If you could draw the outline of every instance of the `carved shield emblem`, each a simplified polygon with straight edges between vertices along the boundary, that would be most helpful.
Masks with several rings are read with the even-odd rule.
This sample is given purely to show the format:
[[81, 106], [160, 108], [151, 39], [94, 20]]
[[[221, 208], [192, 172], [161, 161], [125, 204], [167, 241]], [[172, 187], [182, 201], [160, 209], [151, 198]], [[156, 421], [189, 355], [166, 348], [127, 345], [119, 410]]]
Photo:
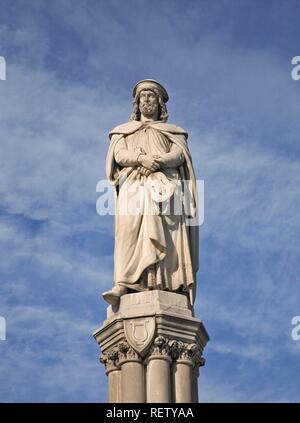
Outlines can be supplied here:
[[140, 318], [125, 320], [124, 323], [124, 328], [125, 334], [127, 341], [132, 347], [135, 351], [142, 355], [146, 353], [149, 346], [150, 346], [155, 334], [155, 317], [146, 317], [144, 318]]

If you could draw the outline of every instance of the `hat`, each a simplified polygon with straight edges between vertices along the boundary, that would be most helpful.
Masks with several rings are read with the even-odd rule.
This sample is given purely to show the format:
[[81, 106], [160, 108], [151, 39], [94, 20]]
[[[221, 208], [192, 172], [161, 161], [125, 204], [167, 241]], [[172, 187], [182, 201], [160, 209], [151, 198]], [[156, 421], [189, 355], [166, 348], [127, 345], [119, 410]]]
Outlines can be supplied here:
[[144, 89], [154, 89], [158, 90], [160, 95], [161, 95], [162, 99], [165, 103], [167, 102], [169, 98], [168, 94], [166, 90], [161, 84], [156, 81], [152, 79], [146, 79], [139, 81], [134, 87], [133, 92], [133, 96], [135, 99], [136, 94], [143, 90]]

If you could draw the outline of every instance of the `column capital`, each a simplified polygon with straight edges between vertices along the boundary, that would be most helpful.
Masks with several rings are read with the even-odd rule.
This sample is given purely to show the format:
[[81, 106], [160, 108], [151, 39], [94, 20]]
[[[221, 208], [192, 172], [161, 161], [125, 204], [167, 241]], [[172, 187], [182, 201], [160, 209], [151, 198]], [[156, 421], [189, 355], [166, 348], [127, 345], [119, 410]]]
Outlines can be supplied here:
[[189, 344], [181, 341], [175, 340], [171, 340], [169, 343], [170, 347], [170, 351], [172, 359], [177, 363], [183, 363], [191, 365], [193, 367], [197, 367], [204, 366], [206, 360], [202, 356], [200, 347], [194, 343]]
[[146, 360], [148, 362], [149, 360], [156, 359], [163, 359], [168, 361], [171, 362], [172, 360], [170, 353], [170, 350], [169, 339], [163, 336], [159, 335], [154, 340], [149, 352], [148, 356]]
[[100, 362], [104, 364], [105, 366], [105, 371], [106, 375], [113, 371], [118, 370], [120, 369], [119, 362], [119, 352], [117, 348], [113, 347], [108, 351], [103, 354], [99, 357]]
[[123, 341], [119, 343], [117, 347], [119, 355], [119, 362], [120, 366], [126, 362], [140, 362], [142, 361], [140, 356], [139, 355], [126, 341]]

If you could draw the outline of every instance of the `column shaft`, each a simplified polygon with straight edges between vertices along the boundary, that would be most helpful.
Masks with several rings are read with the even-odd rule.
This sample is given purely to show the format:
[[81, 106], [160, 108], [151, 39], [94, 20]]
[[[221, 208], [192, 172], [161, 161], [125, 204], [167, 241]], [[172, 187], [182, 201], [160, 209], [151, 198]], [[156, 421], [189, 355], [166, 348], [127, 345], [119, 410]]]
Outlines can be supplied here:
[[171, 395], [170, 366], [171, 358], [167, 357], [160, 357], [150, 358], [148, 363], [147, 370], [147, 403], [171, 403]]
[[121, 369], [121, 375], [122, 397], [122, 403], [146, 403], [145, 382], [145, 372], [143, 363], [138, 361], [129, 361], [122, 363]]
[[198, 383], [199, 371], [198, 367], [195, 367], [192, 372], [193, 376], [192, 393], [193, 391], [193, 403], [197, 403], [199, 402], [198, 387]]
[[113, 370], [108, 373], [108, 402], [111, 403], [120, 403], [121, 401], [121, 370], [117, 369]]
[[192, 365], [191, 361], [185, 360], [179, 360], [173, 364], [172, 369], [172, 393], [173, 391], [172, 400], [176, 403], [193, 403], [194, 395], [193, 391], [194, 387], [194, 382]]

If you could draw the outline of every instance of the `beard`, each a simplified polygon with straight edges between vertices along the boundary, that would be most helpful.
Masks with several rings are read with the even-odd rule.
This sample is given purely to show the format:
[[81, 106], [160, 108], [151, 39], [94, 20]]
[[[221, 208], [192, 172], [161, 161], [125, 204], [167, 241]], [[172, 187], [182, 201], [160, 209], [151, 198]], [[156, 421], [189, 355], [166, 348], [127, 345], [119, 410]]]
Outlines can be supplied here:
[[143, 115], [147, 116], [151, 116], [155, 113], [157, 109], [157, 105], [153, 104], [145, 103], [141, 103], [140, 106], [140, 110]]

